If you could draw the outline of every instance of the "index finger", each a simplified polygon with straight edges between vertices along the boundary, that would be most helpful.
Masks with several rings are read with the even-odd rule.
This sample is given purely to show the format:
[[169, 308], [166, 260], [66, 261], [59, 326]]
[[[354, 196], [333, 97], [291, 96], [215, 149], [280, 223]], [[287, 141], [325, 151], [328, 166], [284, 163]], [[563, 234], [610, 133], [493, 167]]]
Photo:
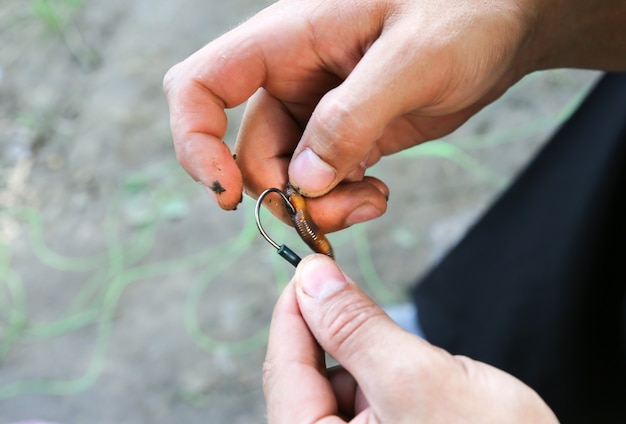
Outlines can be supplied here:
[[[212, 43], [169, 70], [164, 79], [164, 88], [170, 108], [170, 123], [177, 159], [185, 170], [197, 181], [209, 187], [219, 205], [224, 209], [235, 209], [241, 200], [242, 186], [242, 176], [226, 144], [222, 140], [227, 130], [227, 119], [224, 109], [243, 103], [256, 89], [264, 77], [263, 63], [247, 52], [240, 58], [226, 52], [229, 41], [224, 39], [220, 42]], [[234, 78], [243, 73], [242, 67], [248, 67], [249, 71], [245, 78]], [[237, 37], [236, 33], [231, 33], [223, 38]], [[225, 90], [225, 86], [237, 87]]]
[[263, 375], [263, 385], [267, 406], [268, 423], [317, 422], [326, 419], [325, 423], [345, 423], [337, 415], [337, 405], [332, 388], [326, 374], [323, 352], [311, 334], [300, 313], [295, 294], [293, 281], [284, 290], [274, 309]]
[[264, 38], [268, 31], [250, 31], [247, 25], [242, 25], [212, 42], [169, 70], [165, 75], [163, 84], [170, 109], [170, 122], [177, 158], [185, 170], [197, 181], [208, 187], [221, 207], [225, 209], [234, 209], [241, 200], [242, 186], [242, 177], [229, 149], [222, 140], [227, 130], [227, 117], [224, 109], [243, 104], [265, 81], [267, 72], [262, 45], [271, 46]]

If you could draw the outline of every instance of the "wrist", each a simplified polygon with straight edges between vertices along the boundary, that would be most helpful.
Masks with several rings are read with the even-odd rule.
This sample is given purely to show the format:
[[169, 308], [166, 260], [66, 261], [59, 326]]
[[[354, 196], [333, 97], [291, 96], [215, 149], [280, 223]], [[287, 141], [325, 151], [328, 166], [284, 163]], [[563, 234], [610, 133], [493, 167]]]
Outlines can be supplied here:
[[626, 70], [626, 1], [620, 0], [533, 0], [536, 17], [535, 27], [531, 29], [527, 51], [527, 72], [557, 68], [580, 68], [613, 71]]

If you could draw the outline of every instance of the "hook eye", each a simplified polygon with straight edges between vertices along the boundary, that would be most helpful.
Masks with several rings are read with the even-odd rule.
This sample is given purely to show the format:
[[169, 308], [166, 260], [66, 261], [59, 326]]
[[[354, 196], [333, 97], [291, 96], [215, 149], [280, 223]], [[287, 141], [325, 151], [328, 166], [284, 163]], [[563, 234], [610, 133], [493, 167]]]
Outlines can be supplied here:
[[260, 233], [277, 251], [281, 257], [282, 257], [294, 266], [297, 266], [301, 259], [298, 255], [285, 245], [276, 243], [267, 233], [262, 226], [260, 218], [260, 211], [264, 198], [270, 193], [276, 193], [280, 195], [290, 214], [295, 214], [296, 210], [283, 191], [276, 188], [270, 188], [263, 191], [257, 200], [255, 208], [255, 220]]

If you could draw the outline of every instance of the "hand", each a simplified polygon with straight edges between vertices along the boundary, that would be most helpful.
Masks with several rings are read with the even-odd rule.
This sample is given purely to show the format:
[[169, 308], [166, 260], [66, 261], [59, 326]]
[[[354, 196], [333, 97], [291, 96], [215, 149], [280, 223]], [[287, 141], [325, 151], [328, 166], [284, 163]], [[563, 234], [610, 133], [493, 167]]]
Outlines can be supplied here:
[[[516, 0], [494, 1], [368, 0], [347, 2], [286, 0], [277, 3], [211, 43], [169, 71], [164, 83], [171, 110], [171, 125], [178, 158], [190, 175], [210, 188], [218, 203], [225, 209], [232, 209], [240, 202], [242, 187], [255, 198], [268, 186], [283, 187], [288, 178], [305, 195], [317, 197], [336, 187], [332, 193], [308, 204], [312, 214], [323, 231], [335, 230], [384, 213], [388, 188], [375, 178], [363, 178], [364, 171], [381, 157], [449, 133], [486, 104], [499, 96], [522, 75], [515, 67], [529, 25]], [[227, 125], [224, 109], [239, 105], [250, 98], [235, 151], [236, 161], [221, 140]]]
[[[163, 82], [170, 106], [171, 124], [178, 159], [191, 176], [205, 185], [223, 209], [234, 209], [241, 200], [242, 189], [255, 198], [267, 187], [283, 187], [288, 179], [305, 195], [316, 197], [329, 193], [308, 203], [311, 213], [323, 231], [334, 231], [384, 213], [389, 189], [379, 180], [364, 176], [365, 169], [380, 158], [434, 138], [448, 134], [528, 72], [558, 66], [600, 66], [608, 70], [626, 67], [626, 34], [623, 23], [626, 2], [619, 0], [592, 2], [585, 0], [436, 0], [363, 0], [359, 1], [281, 0], [235, 29], [212, 42], [169, 71]], [[227, 126], [224, 110], [250, 99], [235, 149], [236, 161], [222, 140]], [[286, 219], [283, 207], [274, 207], [273, 212]]]
[[[274, 310], [264, 371], [264, 385], [269, 423], [339, 423], [351, 419], [355, 423], [444, 423], [457, 422], [556, 423], [556, 417], [534, 391], [510, 375], [488, 365], [460, 356], [454, 356], [401, 329], [339, 269], [333, 261], [321, 255], [311, 255], [301, 262], [293, 279], [284, 291]], [[342, 365], [343, 369], [325, 370], [324, 350]]]

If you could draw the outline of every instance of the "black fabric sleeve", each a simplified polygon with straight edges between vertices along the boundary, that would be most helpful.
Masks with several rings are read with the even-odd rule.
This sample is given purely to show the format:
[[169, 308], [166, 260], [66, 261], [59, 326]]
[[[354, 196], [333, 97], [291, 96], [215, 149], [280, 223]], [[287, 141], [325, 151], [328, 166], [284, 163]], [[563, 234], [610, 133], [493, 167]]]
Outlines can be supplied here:
[[428, 340], [455, 354], [461, 354], [489, 363], [514, 375], [534, 388], [548, 403], [562, 422], [626, 422], [626, 74], [606, 74], [597, 84], [576, 112], [556, 133], [525, 170], [447, 256], [415, 286], [413, 296], [418, 308], [420, 322]]

